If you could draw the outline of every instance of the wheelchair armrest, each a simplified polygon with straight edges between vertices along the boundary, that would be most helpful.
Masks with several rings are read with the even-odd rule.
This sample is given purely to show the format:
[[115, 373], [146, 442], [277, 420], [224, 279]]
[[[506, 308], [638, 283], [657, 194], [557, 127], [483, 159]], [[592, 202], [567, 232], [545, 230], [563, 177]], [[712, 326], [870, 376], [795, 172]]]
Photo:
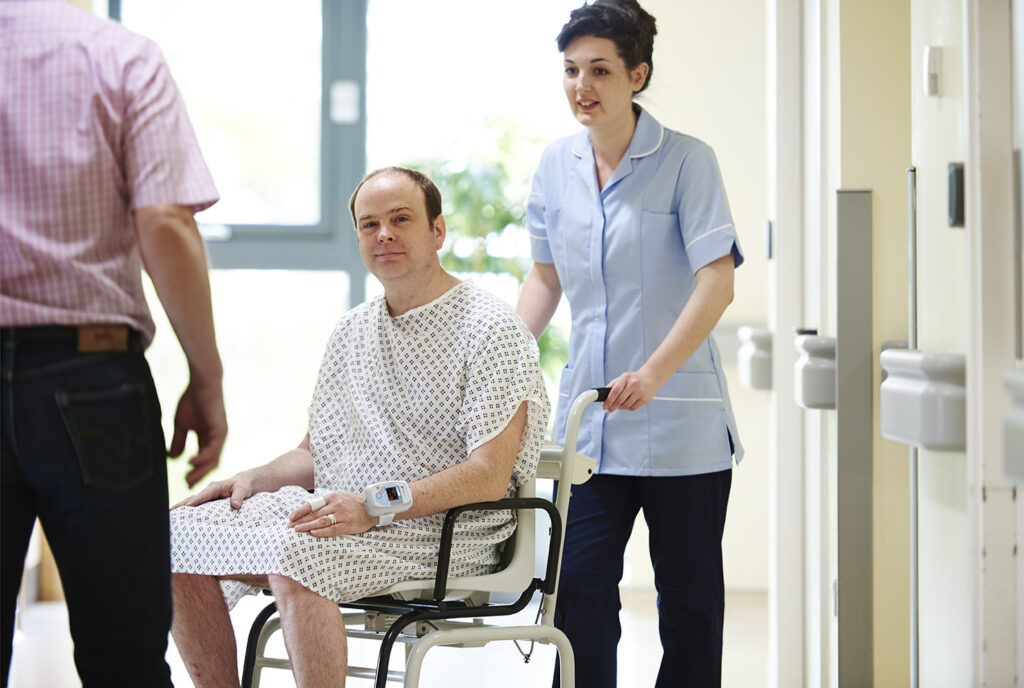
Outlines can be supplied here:
[[485, 511], [523, 509], [544, 509], [550, 517], [552, 531], [550, 539], [547, 564], [542, 589], [546, 595], [554, 592], [561, 540], [562, 525], [559, 513], [555, 505], [545, 499], [533, 497], [531, 498], [508, 498], [496, 501], [466, 504], [448, 510], [445, 514], [440, 542], [437, 573], [435, 578], [434, 599], [437, 603], [443, 600], [446, 592], [455, 522], [462, 513], [469, 511]]

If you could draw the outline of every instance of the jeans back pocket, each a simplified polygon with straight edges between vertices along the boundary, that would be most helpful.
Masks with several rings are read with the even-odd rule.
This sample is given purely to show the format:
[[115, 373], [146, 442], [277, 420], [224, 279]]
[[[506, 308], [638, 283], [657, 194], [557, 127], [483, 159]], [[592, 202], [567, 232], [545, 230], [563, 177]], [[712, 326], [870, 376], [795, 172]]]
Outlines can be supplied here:
[[152, 429], [152, 415], [154, 411], [145, 385], [141, 383], [128, 383], [112, 389], [80, 392], [56, 392], [56, 400], [79, 461], [85, 485], [110, 490], [128, 490], [141, 484], [153, 475], [156, 462]]

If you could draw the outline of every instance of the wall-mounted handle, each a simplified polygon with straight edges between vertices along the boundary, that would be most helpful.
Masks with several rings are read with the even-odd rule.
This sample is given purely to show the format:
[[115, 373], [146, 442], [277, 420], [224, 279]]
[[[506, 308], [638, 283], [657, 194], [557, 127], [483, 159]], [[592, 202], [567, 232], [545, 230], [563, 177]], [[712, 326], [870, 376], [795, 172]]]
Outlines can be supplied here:
[[[885, 340], [881, 346], [881, 351], [884, 352], [888, 350], [907, 350], [909, 346], [908, 342], [903, 340]], [[881, 382], [884, 383], [888, 376], [887, 370], [883, 367], [881, 370]]]
[[809, 409], [836, 409], [836, 338], [805, 334], [796, 337], [795, 346], [800, 355], [794, 366], [795, 381], [794, 388], [795, 401], [799, 406]]
[[737, 333], [740, 343], [737, 360], [738, 376], [741, 384], [748, 388], [758, 390], [770, 390], [772, 386], [772, 332], [765, 327], [742, 326], [737, 329]]
[[956, 354], [933, 354], [917, 351], [892, 349], [882, 352], [880, 360], [887, 376], [881, 386], [880, 399], [880, 423], [882, 436], [916, 447], [932, 450], [961, 451], [966, 448], [966, 379], [965, 356]]

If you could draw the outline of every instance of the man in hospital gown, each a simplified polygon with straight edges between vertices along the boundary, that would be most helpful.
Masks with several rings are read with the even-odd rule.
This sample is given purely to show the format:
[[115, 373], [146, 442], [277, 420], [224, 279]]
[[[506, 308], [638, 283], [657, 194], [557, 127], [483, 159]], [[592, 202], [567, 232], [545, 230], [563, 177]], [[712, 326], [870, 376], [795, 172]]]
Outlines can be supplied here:
[[[509, 496], [535, 473], [549, 411], [532, 335], [508, 305], [472, 284], [460, 281], [442, 269], [437, 255], [446, 233], [439, 191], [424, 175], [397, 167], [370, 173], [353, 194], [351, 205], [363, 261], [384, 286], [384, 296], [358, 306], [342, 317], [328, 343], [309, 410], [309, 431], [298, 447], [260, 467], [213, 484], [172, 509], [172, 561], [175, 600], [173, 638], [196, 685], [238, 685], [236, 651], [228, 611], [242, 594], [267, 586], [275, 595], [290, 658], [299, 686], [339, 685], [347, 664], [344, 627], [336, 603], [360, 598], [401, 580], [434, 577], [443, 512], [455, 506]], [[487, 573], [498, 562], [499, 546], [515, 529], [512, 512], [469, 514], [459, 520], [452, 555], [453, 576]], [[386, 527], [367, 512], [361, 494], [366, 485], [392, 480], [409, 482], [414, 504]]]

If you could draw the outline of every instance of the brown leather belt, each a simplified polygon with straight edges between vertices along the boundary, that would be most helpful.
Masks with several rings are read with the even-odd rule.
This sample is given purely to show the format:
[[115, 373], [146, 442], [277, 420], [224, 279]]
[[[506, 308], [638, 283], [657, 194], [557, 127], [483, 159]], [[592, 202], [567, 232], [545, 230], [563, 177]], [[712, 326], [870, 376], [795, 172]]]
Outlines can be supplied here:
[[49, 340], [75, 341], [79, 353], [97, 353], [142, 351], [142, 334], [125, 324], [84, 324], [75, 326], [28, 326], [2, 327], [3, 342], [12, 341], [19, 342]]

